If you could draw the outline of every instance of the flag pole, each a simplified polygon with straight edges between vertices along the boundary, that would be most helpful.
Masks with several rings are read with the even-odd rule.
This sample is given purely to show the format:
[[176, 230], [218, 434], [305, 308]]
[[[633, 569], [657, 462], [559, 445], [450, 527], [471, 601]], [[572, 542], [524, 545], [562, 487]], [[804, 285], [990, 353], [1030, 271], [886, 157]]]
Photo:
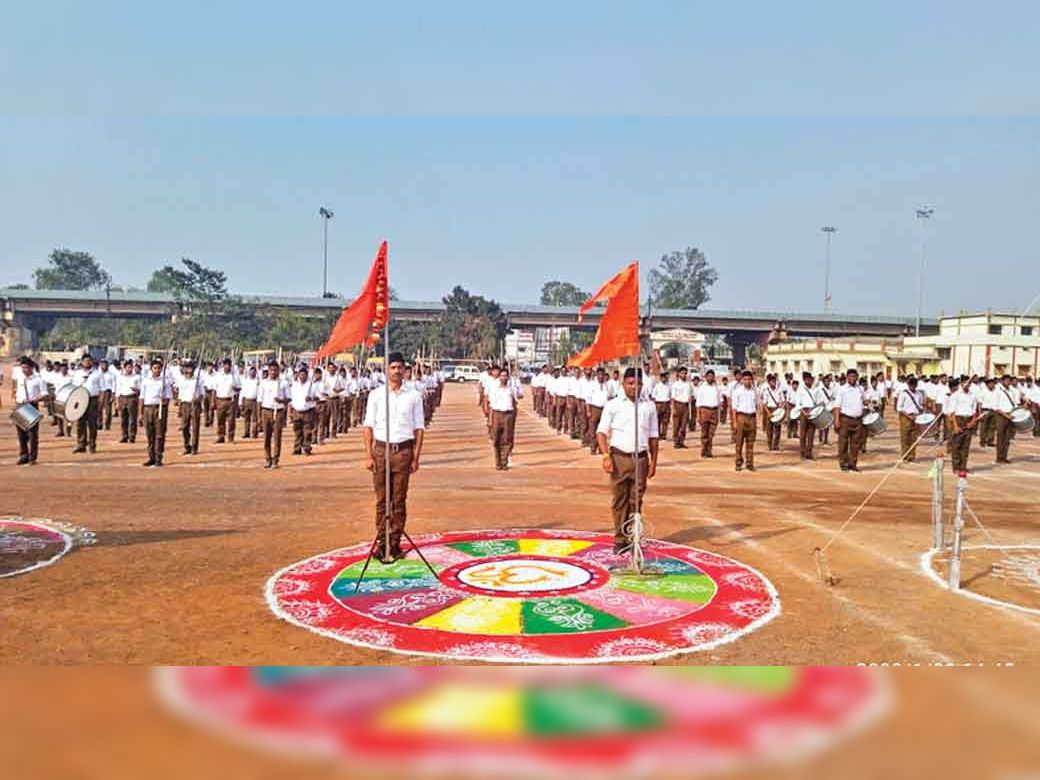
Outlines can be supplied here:
[[390, 392], [388, 372], [389, 368], [390, 341], [389, 336], [389, 315], [384, 325], [384, 371], [385, 403], [385, 416], [386, 420], [384, 456], [385, 482], [384, 523], [384, 557], [389, 561], [390, 553], [389, 531], [391, 512], [391, 502], [390, 433]]
[[635, 509], [631, 522], [631, 570], [638, 575], [642, 573], [643, 556], [641, 547], [642, 541], [640, 474], [641, 461], [639, 455], [639, 406], [641, 391], [645, 380], [642, 369], [641, 340], [639, 339], [641, 324], [637, 316], [637, 341], [640, 345], [635, 357], [636, 381], [635, 395], [633, 400], [634, 406], [634, 444], [633, 455], [635, 479]]

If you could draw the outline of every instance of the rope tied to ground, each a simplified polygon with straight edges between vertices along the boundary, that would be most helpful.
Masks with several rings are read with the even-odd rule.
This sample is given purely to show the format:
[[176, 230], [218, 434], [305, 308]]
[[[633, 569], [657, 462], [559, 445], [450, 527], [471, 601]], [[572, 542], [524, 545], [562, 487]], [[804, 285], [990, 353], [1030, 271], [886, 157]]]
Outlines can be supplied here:
[[826, 558], [826, 552], [829, 548], [843, 533], [904, 462], [909, 454], [915, 449], [940, 419], [936, 417], [921, 433], [913, 444], [904, 451], [896, 462], [884, 475], [853, 512], [832, 535], [830, 539], [822, 546], [814, 549], [813, 554], [816, 559], [818, 573], [822, 581], [832, 585], [836, 584], [837, 580], [830, 571]]

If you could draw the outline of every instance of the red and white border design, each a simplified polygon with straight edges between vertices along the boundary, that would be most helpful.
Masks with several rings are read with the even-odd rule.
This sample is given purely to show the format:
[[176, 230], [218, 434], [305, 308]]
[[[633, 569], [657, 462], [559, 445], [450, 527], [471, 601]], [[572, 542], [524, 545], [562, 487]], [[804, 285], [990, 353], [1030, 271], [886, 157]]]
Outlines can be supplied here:
[[61, 545], [61, 549], [49, 558], [37, 562], [29, 566], [6, 573], [0, 573], [0, 579], [24, 574], [51, 565], [66, 554], [72, 548], [74, 541], [71, 534], [54, 527], [52, 523], [45, 521], [30, 520], [19, 517], [4, 516], [0, 518], [0, 530], [5, 527], [31, 531], [46, 538], [49, 543]]
[[[614, 629], [576, 633], [507, 636], [463, 633], [397, 623], [350, 610], [328, 592], [338, 572], [368, 556], [369, 542], [324, 553], [283, 568], [268, 580], [265, 593], [270, 608], [281, 619], [321, 635], [360, 647], [418, 656], [498, 663], [578, 664], [621, 662], [646, 662], [687, 653], [709, 650], [730, 643], [768, 623], [781, 613], [780, 599], [774, 586], [757, 570], [724, 556], [662, 541], [647, 541], [646, 551], [692, 564], [716, 583], [716, 594], [698, 610], [672, 618]], [[418, 546], [499, 538], [553, 539], [566, 538], [612, 545], [612, 535], [573, 531], [518, 529], [514, 530], [453, 532], [414, 538]]]
[[[957, 595], [992, 605], [1031, 614], [1040, 615], [1040, 609], [1025, 606], [997, 599], [983, 595], [962, 587], [955, 591]], [[922, 555], [920, 561], [922, 572], [930, 579], [944, 589], [949, 590], [949, 583], [935, 571], [933, 564], [934, 557], [940, 552], [947, 552], [947, 550], [938, 550], [932, 549]], [[1040, 551], [1040, 545], [1032, 544], [1015, 544], [1013, 545], [976, 545], [963, 547], [962, 551], [981, 550], [1020, 551]]]

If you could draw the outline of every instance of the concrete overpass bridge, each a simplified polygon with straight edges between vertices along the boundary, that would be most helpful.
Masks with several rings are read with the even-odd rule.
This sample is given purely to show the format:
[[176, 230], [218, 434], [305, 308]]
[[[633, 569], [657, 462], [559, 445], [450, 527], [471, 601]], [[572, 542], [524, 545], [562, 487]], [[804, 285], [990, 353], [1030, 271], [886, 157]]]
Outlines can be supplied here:
[[[733, 348], [735, 360], [740, 363], [747, 346], [788, 338], [851, 336], [897, 338], [910, 333], [914, 325], [914, 318], [791, 312], [649, 309], [644, 307], [644, 332], [681, 329], [722, 336]], [[173, 319], [192, 315], [192, 303], [164, 293], [0, 289], [0, 353], [10, 354], [36, 346], [39, 332], [50, 327], [57, 317]], [[549, 327], [596, 328], [600, 314], [594, 310], [578, 325], [576, 307], [564, 307], [500, 304], [511, 328], [526, 330]], [[338, 313], [349, 301], [341, 298], [295, 297], [256, 295], [237, 295], [242, 304], [260, 309], [288, 311], [314, 316]], [[414, 321], [437, 321], [446, 309], [442, 302], [394, 301], [392, 308], [395, 319]], [[938, 332], [937, 320], [924, 320], [921, 325], [923, 334]]]

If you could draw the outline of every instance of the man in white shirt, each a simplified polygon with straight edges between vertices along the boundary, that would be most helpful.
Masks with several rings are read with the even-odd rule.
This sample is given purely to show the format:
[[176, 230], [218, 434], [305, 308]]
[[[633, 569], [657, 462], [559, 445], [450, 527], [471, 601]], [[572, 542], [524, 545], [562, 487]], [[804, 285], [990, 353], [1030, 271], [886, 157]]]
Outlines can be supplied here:
[[126, 361], [121, 372], [117, 378], [115, 388], [117, 413], [120, 421], [121, 436], [120, 443], [135, 443], [138, 425], [139, 400], [141, 381], [141, 377], [135, 373], [134, 366], [131, 361]]
[[148, 460], [142, 465], [146, 467], [162, 467], [168, 421], [168, 404], [172, 397], [172, 382], [167, 369], [159, 359], [153, 359], [150, 365], [149, 375], [140, 378], [140, 404], [139, 415], [146, 434], [148, 450]]
[[1011, 423], [1011, 415], [1018, 407], [1012, 388], [1012, 376], [1005, 374], [1002, 378], [993, 395], [994, 414], [990, 415], [994, 418], [996, 433], [996, 464], [1010, 464], [1009, 455], [1010, 444], [1014, 429]]
[[835, 400], [835, 414], [838, 431], [838, 456], [842, 472], [858, 472], [858, 458], [867, 432], [862, 423], [863, 417], [866, 412], [866, 400], [864, 390], [860, 384], [857, 369], [849, 368], [846, 373], [846, 382], [837, 389]]
[[289, 401], [290, 389], [289, 383], [281, 376], [280, 367], [276, 361], [270, 361], [267, 370], [267, 377], [260, 381], [258, 392], [258, 404], [260, 411], [260, 427], [264, 435], [265, 468], [278, 469], [282, 442], [282, 437], [287, 417], [287, 405]]
[[114, 400], [117, 375], [107, 360], [102, 359], [99, 364], [99, 370], [102, 386], [102, 391], [99, 397], [99, 418], [98, 423], [99, 429], [111, 430], [112, 410]]
[[815, 460], [813, 451], [816, 437], [816, 429], [809, 420], [809, 413], [823, 402], [817, 388], [813, 388], [814, 378], [810, 372], [803, 372], [802, 382], [797, 392], [795, 403], [800, 412], [800, 427], [799, 432], [801, 455], [802, 460]]
[[[370, 394], [365, 414], [363, 434], [367, 459], [366, 468], [373, 472], [373, 483], [376, 496], [376, 526], [375, 557], [386, 565], [405, 557], [400, 546], [407, 519], [407, 494], [411, 475], [419, 470], [425, 427], [422, 400], [419, 394], [403, 388], [404, 358], [400, 352], [390, 353], [387, 363], [389, 390], [382, 388]], [[386, 495], [388, 481], [391, 495]], [[389, 480], [387, 476], [387, 463], [389, 463]]]
[[894, 396], [895, 407], [899, 422], [901, 447], [904, 462], [913, 463], [916, 457], [916, 443], [919, 433], [916, 421], [917, 416], [923, 413], [925, 409], [926, 400], [923, 393], [918, 387], [918, 379], [912, 375], [900, 381], [900, 389]]
[[197, 375], [194, 363], [190, 361], [181, 362], [180, 379], [176, 382], [175, 389], [179, 409], [180, 429], [184, 444], [183, 455], [194, 455], [198, 454], [200, 431], [200, 425], [206, 391], [201, 375]]
[[563, 415], [563, 407], [565, 404], [565, 396], [560, 395], [562, 380], [560, 374], [560, 369], [557, 367], [552, 370], [551, 378], [547, 381], [548, 409], [549, 423], [551, 428], [555, 429], [557, 434], [562, 433]]
[[672, 407], [671, 385], [669, 381], [669, 372], [662, 370], [659, 374], [659, 379], [650, 390], [650, 398], [654, 403], [658, 418], [659, 430], [659, 438], [667, 440]]
[[81, 367], [73, 374], [72, 383], [84, 387], [88, 391], [89, 399], [86, 412], [77, 422], [77, 445], [73, 453], [96, 452], [97, 434], [99, 426], [100, 400], [104, 390], [102, 376], [95, 366], [91, 355], [84, 355], [81, 361]]
[[204, 362], [200, 364], [199, 376], [203, 390], [202, 405], [202, 410], [205, 427], [212, 427], [214, 423], [216, 404], [215, 392], [216, 366], [214, 363], [208, 363]]
[[541, 370], [534, 378], [532, 382], [535, 410], [541, 418], [547, 417], [548, 413], [546, 405], [547, 386], [552, 377], [549, 365], [547, 364], [542, 366]]
[[975, 396], [971, 390], [971, 385], [968, 381], [959, 382], [955, 378], [951, 383], [951, 392], [947, 398], [946, 417], [950, 427], [950, 435], [947, 442], [947, 447], [954, 473], [958, 474], [967, 473], [973, 428], [978, 418], [979, 405]]
[[497, 470], [507, 470], [509, 466], [510, 456], [514, 446], [517, 403], [523, 395], [521, 387], [511, 381], [509, 369], [504, 367], [498, 375], [498, 384], [490, 387], [485, 397], [485, 403], [488, 415], [492, 422], [492, 439]]
[[676, 449], [686, 449], [685, 439], [689, 429], [689, 419], [693, 389], [692, 385], [689, 381], [687, 367], [679, 367], [676, 379], [672, 382], [670, 390], [671, 402], [671, 416], [673, 428], [673, 444]]
[[345, 372], [332, 363], [325, 372], [325, 383], [324, 390], [327, 401], [327, 412], [324, 424], [323, 433], [324, 438], [337, 438], [339, 431], [340, 421], [342, 413], [342, 399], [341, 394], [344, 384]]
[[758, 392], [753, 385], [753, 375], [751, 371], [744, 370], [730, 392], [731, 418], [731, 430], [735, 448], [735, 468], [738, 473], [746, 466], [748, 471], [754, 472], [754, 445], [757, 434]]
[[793, 378], [789, 381], [787, 390], [785, 393], [785, 407], [787, 410], [787, 438], [799, 439], [800, 406], [798, 402], [798, 397], [800, 386], [799, 380]]
[[233, 443], [235, 435], [235, 418], [234, 414], [235, 400], [240, 384], [238, 376], [233, 370], [232, 362], [228, 357], [222, 361], [221, 370], [212, 374], [209, 380], [213, 390], [217, 428], [216, 444]]
[[1027, 380], [1027, 385], [1024, 392], [1024, 397], [1026, 400], [1034, 418], [1034, 425], [1033, 436], [1040, 438], [1040, 382], [1036, 381], [1030, 376]]
[[[24, 356], [19, 362], [19, 368], [13, 372], [11, 393], [16, 406], [29, 404], [38, 411], [40, 402], [46, 399], [48, 393], [46, 383], [37, 371], [37, 366], [31, 358]], [[16, 425], [16, 430], [19, 447], [18, 465], [35, 465], [38, 456], [39, 422], [26, 430]]]
[[591, 432], [590, 454], [594, 455], [599, 454], [597, 432], [602, 415], [607, 403], [613, 398], [610, 383], [607, 378], [606, 370], [602, 366], [597, 369], [595, 377], [590, 384], [587, 407], [588, 411], [588, 418], [587, 429]]
[[243, 439], [257, 438], [258, 434], [260, 414], [257, 403], [260, 382], [255, 365], [251, 365], [240, 380], [240, 396], [239, 407], [242, 415], [244, 426]]
[[625, 370], [621, 394], [607, 403], [597, 429], [597, 443], [602, 456], [602, 468], [611, 476], [614, 535], [614, 554], [619, 555], [631, 551], [632, 541], [632, 527], [628, 517], [639, 511], [648, 480], [655, 476], [658, 458], [659, 431], [656, 407], [651, 403], [639, 402], [637, 422], [635, 401], [641, 392], [642, 372], [633, 367]]
[[772, 417], [777, 410], [784, 408], [784, 393], [778, 386], [778, 379], [776, 374], [768, 374], [767, 380], [760, 393], [760, 400], [763, 410], [763, 417], [765, 421], [768, 446], [769, 451], [780, 451], [782, 422], [773, 422]]
[[[837, 396], [838, 389], [835, 385], [831, 374], [826, 374], [821, 381], [816, 387], [816, 393], [818, 401], [827, 409], [835, 414], [835, 427], [837, 424], [837, 417], [835, 411], [838, 405]], [[829, 444], [829, 437], [830, 427], [818, 430], [818, 444]]]
[[701, 427], [701, 457], [712, 458], [713, 439], [720, 419], [720, 407], [722, 403], [722, 394], [719, 387], [716, 383], [716, 376], [714, 370], [708, 370], [704, 376], [704, 380], [696, 390], [696, 401], [698, 421]]
[[313, 380], [309, 378], [307, 368], [302, 366], [297, 370], [297, 375], [290, 388], [290, 399], [291, 419], [294, 435], [293, 456], [311, 455], [316, 417], [316, 405], [317, 395], [315, 391], [317, 384], [320, 380], [320, 369], [314, 368], [315, 376]]
[[980, 403], [982, 412], [978, 426], [981, 447], [991, 447], [995, 445], [996, 417], [993, 413], [996, 405], [998, 389], [998, 383], [995, 377], [987, 377], [984, 381], [982, 387], [978, 392], [978, 399]]
[[356, 367], [352, 367], [348, 372], [345, 368], [340, 370], [342, 377], [342, 384], [340, 392], [341, 400], [341, 411], [339, 433], [348, 433], [354, 422], [354, 405], [359, 389]]

